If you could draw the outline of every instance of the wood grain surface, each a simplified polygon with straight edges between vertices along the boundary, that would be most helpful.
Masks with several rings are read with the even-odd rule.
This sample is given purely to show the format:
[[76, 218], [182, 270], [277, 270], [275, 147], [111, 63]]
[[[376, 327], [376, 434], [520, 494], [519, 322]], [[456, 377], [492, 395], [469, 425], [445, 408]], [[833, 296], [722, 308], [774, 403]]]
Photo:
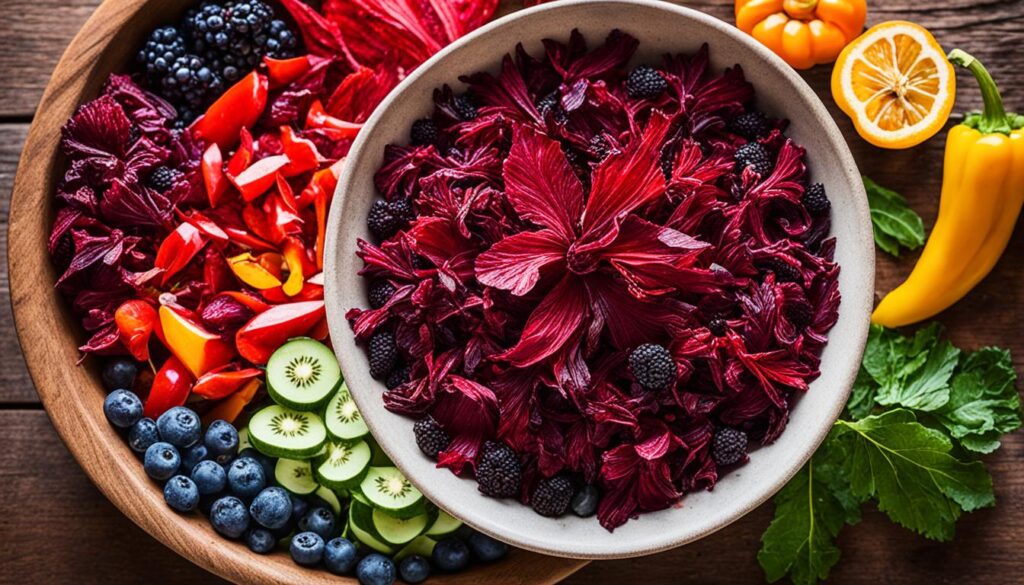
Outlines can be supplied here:
[[[138, 583], [213, 583], [219, 581], [153, 540], [118, 512], [86, 478], [57, 437], [39, 403], [19, 353], [10, 312], [6, 265], [0, 269], [0, 442], [0, 583]], [[952, 543], [933, 543], [890, 524], [881, 513], [870, 509], [861, 524], [845, 529], [839, 540], [844, 555], [830, 581], [837, 583], [1016, 583], [1024, 566], [1017, 549], [1024, 536], [1024, 433], [1007, 438], [1004, 448], [987, 460], [995, 480], [998, 507], [967, 515], [959, 522], [957, 537]], [[6, 247], [7, 211], [15, 164], [40, 95], [61, 52], [97, 4], [97, 0], [0, 0], [5, 16], [0, 22], [0, 246]], [[869, 0], [869, 24], [894, 19], [912, 20], [928, 27], [947, 50], [958, 45], [984, 61], [1001, 87], [1008, 107], [1024, 111], [1024, 0]], [[644, 559], [592, 563], [564, 583], [610, 585], [630, 580], [653, 584], [702, 583], [757, 583], [764, 580], [755, 558], [761, 533], [772, 515], [769, 503], [730, 527], [693, 545]], [[958, 346], [970, 349], [996, 344], [1013, 350], [1017, 372], [1024, 372], [1024, 310], [1024, 231], [1020, 230], [994, 272], [969, 297], [939, 317]], [[936, 214], [943, 144], [939, 136], [912, 151], [892, 152], [871, 147], [857, 137], [828, 94], [829, 67], [821, 67], [804, 74], [829, 108], [847, 137], [862, 172], [905, 195], [930, 227]], [[915, 254], [896, 260], [879, 254], [877, 292], [887, 292], [910, 271]], [[957, 112], [979, 107], [980, 98], [971, 79], [961, 76]], [[698, 0], [684, 3], [730, 20], [731, 1]], [[195, 546], [223, 546], [211, 532], [208, 540]]]

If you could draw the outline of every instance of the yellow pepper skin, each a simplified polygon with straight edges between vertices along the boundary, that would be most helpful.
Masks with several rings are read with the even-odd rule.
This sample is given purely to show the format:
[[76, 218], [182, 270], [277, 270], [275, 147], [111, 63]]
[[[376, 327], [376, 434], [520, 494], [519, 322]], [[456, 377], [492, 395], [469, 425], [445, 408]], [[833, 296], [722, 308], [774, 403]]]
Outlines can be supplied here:
[[1024, 117], [1005, 113], [994, 83], [981, 64], [965, 53], [957, 50], [950, 53], [950, 60], [971, 70], [979, 80], [985, 100], [985, 113], [973, 115], [949, 131], [945, 149], [943, 183], [937, 220], [918, 262], [905, 282], [885, 296], [872, 315], [872, 322], [889, 327], [898, 327], [918, 322], [936, 315], [965, 296], [991, 271], [1008, 244], [1024, 200]]
[[797, 69], [806, 69], [815, 65], [833, 62], [847, 44], [861, 34], [864, 27], [867, 9], [866, 0], [735, 0], [736, 26], [752, 36], [785, 60], [788, 64]]

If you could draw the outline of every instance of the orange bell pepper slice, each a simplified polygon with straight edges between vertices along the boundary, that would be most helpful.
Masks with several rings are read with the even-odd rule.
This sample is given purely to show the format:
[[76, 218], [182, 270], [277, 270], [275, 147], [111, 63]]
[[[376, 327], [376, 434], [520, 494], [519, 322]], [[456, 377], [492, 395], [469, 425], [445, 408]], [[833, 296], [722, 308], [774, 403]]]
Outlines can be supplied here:
[[211, 423], [217, 420], [224, 420], [230, 423], [234, 423], [245, 407], [250, 403], [263, 383], [258, 379], [252, 379], [238, 391], [223, 400], [201, 418], [203, 425], [207, 426]]
[[149, 359], [149, 341], [159, 321], [157, 311], [149, 302], [139, 299], [123, 302], [115, 311], [114, 320], [120, 335], [120, 340], [134, 358], [139, 361], [145, 361]]
[[211, 400], [217, 400], [232, 395], [249, 381], [261, 375], [264, 371], [258, 368], [231, 369], [237, 367], [230, 364], [206, 373], [197, 380], [192, 388], [192, 392]]
[[255, 257], [250, 252], [246, 252], [227, 259], [228, 264], [232, 271], [239, 280], [254, 289], [261, 290], [281, 286], [280, 275], [273, 272], [267, 268], [267, 262], [261, 263], [259, 257]]

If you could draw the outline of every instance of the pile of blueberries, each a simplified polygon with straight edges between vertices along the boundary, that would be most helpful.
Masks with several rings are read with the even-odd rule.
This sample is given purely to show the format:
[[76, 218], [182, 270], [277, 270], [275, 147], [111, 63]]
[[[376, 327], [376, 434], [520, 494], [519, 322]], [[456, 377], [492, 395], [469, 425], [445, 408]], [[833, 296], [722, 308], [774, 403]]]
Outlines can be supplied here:
[[[342, 575], [353, 571], [362, 585], [392, 585], [398, 576], [408, 584], [422, 583], [431, 573], [432, 564], [421, 555], [409, 555], [396, 564], [387, 556], [365, 550], [339, 534], [341, 528], [328, 504], [315, 496], [301, 498], [273, 484], [275, 460], [251, 448], [239, 451], [239, 433], [233, 425], [223, 420], [213, 421], [204, 432], [197, 412], [182, 406], [171, 408], [154, 420], [143, 416], [143, 404], [138, 395], [122, 387], [132, 387], [116, 369], [135, 371], [123, 364], [107, 366], [103, 378], [108, 387], [123, 386], [109, 393], [103, 405], [104, 415], [113, 426], [127, 431], [127, 442], [131, 449], [142, 457], [144, 470], [151, 479], [163, 483], [164, 498], [168, 506], [179, 513], [188, 513], [198, 510], [205, 515], [216, 532], [229, 539], [242, 539], [254, 553], [268, 554], [283, 540], [290, 538], [289, 547], [292, 560], [303, 566], [322, 566], [332, 573]], [[496, 561], [507, 554], [508, 546], [485, 535], [474, 532], [464, 541], [456, 537], [443, 540], [436, 545], [432, 556], [433, 566], [445, 572], [459, 572], [469, 564], [471, 553], [484, 562]]]

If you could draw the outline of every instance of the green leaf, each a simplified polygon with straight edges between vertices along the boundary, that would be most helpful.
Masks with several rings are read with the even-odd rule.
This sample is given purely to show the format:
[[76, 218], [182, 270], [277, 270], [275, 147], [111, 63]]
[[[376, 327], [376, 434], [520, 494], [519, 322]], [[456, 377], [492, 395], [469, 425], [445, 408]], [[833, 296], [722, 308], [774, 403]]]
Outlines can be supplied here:
[[875, 242], [884, 251], [894, 256], [899, 256], [901, 246], [911, 250], [921, 247], [925, 241], [925, 234], [922, 220], [913, 210], [908, 207], [905, 199], [898, 193], [880, 186], [865, 175], [863, 179], [867, 195]]
[[769, 582], [775, 582], [788, 574], [795, 585], [813, 584], [827, 577], [830, 570], [839, 558], [840, 552], [833, 542], [844, 524], [854, 524], [860, 520], [860, 501], [853, 496], [843, 478], [839, 466], [829, 461], [827, 443], [774, 498], [775, 514], [772, 522], [762, 537], [762, 547], [758, 554], [758, 559]]
[[889, 406], [901, 406], [922, 411], [931, 411], [939, 409], [949, 401], [949, 381], [959, 359], [960, 351], [948, 341], [940, 340], [941, 326], [936, 322], [921, 329], [912, 337], [901, 336], [898, 332], [875, 325], [871, 328], [863, 362], [863, 367], [879, 386], [873, 398], [877, 404]]
[[953, 538], [955, 522], [963, 511], [970, 511], [995, 504], [991, 479], [982, 462], [961, 462], [951, 455], [952, 443], [943, 433], [918, 423], [913, 413], [903, 409], [896, 409], [877, 415], [873, 415], [856, 422], [839, 420], [833, 435], [845, 451], [844, 469], [854, 495], [860, 498], [876, 497], [879, 509], [886, 513], [892, 521], [932, 539], [947, 540]]
[[1013, 368], [1009, 351], [997, 348], [984, 348], [967, 356], [955, 373], [950, 384], [950, 398], [948, 403], [934, 413], [935, 417], [965, 449], [982, 453], [990, 453], [1000, 446], [1000, 437], [1021, 427], [1021, 403], [1015, 384], [1017, 376]]
[[879, 387], [878, 385], [864, 367], [861, 367], [854, 382], [846, 409], [848, 416], [854, 420], [858, 420], [870, 415], [875, 407], [875, 397]]

